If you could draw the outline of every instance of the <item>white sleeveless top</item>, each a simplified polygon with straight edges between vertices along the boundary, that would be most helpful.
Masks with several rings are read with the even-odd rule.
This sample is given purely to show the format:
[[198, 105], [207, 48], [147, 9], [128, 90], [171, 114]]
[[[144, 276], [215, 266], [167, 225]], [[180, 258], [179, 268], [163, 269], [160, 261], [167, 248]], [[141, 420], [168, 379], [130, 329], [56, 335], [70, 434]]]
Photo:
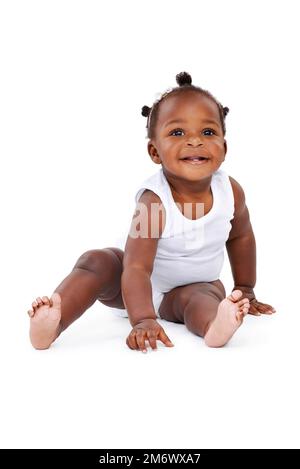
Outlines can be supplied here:
[[[152, 286], [156, 291], [167, 292], [178, 286], [199, 282], [209, 282], [219, 279], [224, 259], [224, 248], [231, 229], [231, 224], [234, 214], [234, 198], [231, 184], [228, 176], [224, 171], [219, 169], [212, 175], [211, 188], [213, 196], [213, 205], [210, 211], [205, 215], [201, 216], [201, 208], [203, 213], [203, 204], [196, 205], [199, 212], [195, 220], [187, 218], [180, 210], [175, 202], [168, 182], [161, 167], [158, 172], [145, 180], [138, 186], [135, 196], [135, 202], [138, 203], [140, 197], [145, 189], [149, 189], [159, 196], [164, 206], [166, 215], [165, 220], [165, 226], [158, 243], [151, 279]], [[191, 213], [191, 204], [184, 204], [184, 213]]]

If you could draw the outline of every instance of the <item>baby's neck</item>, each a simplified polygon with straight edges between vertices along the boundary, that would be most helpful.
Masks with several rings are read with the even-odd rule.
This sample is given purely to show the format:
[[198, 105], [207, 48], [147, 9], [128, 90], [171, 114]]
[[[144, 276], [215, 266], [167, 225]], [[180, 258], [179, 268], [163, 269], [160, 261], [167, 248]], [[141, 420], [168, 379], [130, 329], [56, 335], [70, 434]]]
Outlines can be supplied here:
[[200, 201], [210, 196], [211, 192], [211, 183], [212, 175], [204, 179], [196, 181], [184, 181], [173, 178], [168, 176], [166, 178], [168, 182], [173, 195], [175, 198], [180, 200], [184, 202], [195, 201], [195, 202]]

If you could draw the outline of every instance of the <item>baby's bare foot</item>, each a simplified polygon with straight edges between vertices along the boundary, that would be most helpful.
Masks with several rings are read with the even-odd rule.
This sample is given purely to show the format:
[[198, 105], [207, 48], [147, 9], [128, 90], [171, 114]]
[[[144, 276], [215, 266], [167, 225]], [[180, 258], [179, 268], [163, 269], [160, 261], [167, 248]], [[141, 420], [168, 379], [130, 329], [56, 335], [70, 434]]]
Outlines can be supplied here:
[[216, 317], [212, 322], [204, 338], [206, 345], [213, 347], [220, 347], [226, 344], [237, 329], [242, 323], [244, 316], [248, 313], [250, 305], [249, 300], [246, 298], [239, 300], [242, 296], [242, 292], [239, 290], [234, 290], [231, 294], [220, 303], [218, 309]]
[[59, 334], [59, 325], [61, 317], [61, 298], [59, 294], [54, 292], [49, 300], [48, 296], [38, 297], [32, 304], [32, 309], [28, 311], [30, 318], [30, 339], [34, 348], [39, 349], [47, 349]]

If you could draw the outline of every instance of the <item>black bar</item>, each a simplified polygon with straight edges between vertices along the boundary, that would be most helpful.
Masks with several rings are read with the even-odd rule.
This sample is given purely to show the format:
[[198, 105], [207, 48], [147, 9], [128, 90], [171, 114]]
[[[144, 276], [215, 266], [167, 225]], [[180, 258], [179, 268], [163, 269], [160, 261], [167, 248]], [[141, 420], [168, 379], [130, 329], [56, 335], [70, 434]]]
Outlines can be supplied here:
[[223, 465], [229, 463], [231, 468], [238, 464], [239, 468], [251, 464], [258, 466], [264, 463], [268, 465], [272, 462], [274, 457], [274, 463], [286, 465], [289, 460], [293, 461], [295, 457], [291, 450], [279, 449], [203, 449], [2, 449], [1, 454], [2, 464], [4, 460], [8, 467], [19, 467], [42, 468], [49, 465], [54, 468], [59, 467], [62, 462], [68, 467], [81, 468], [97, 467], [100, 469], [105, 466], [130, 468], [155, 466], [169, 464], [172, 466], [179, 465], [184, 466], [189, 465], [211, 469], [211, 465], [217, 462]]

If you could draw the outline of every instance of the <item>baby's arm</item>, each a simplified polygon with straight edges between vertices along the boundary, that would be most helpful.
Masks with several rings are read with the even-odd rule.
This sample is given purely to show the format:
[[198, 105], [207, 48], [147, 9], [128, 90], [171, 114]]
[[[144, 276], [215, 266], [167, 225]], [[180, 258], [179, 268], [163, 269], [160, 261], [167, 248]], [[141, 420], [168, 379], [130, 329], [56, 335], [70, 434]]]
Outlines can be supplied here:
[[244, 294], [250, 301], [250, 308], [249, 313], [255, 315], [275, 313], [275, 309], [270, 305], [257, 301], [253, 290], [256, 282], [256, 246], [255, 239], [251, 224], [248, 210], [245, 201], [245, 195], [243, 190], [239, 183], [230, 176], [235, 202], [235, 208], [234, 217], [231, 222], [232, 226], [226, 246], [231, 266], [232, 273], [234, 281], [234, 289], [238, 289], [242, 290]]
[[[136, 217], [137, 211], [133, 217], [129, 235], [126, 243], [123, 261], [123, 271], [121, 279], [122, 297], [127, 310], [129, 319], [133, 328], [126, 341], [128, 348], [146, 351], [145, 340], [148, 340], [151, 347], [156, 350], [156, 340], [159, 339], [167, 346], [173, 345], [161, 326], [157, 321], [152, 299], [152, 286], [150, 278], [152, 273], [154, 260], [156, 254], [158, 241], [163, 229], [164, 221], [160, 211], [159, 220], [151, 216], [151, 203], [161, 203], [160, 198], [151, 191], [145, 190], [139, 200], [139, 204], [144, 204], [144, 209], [140, 211], [137, 205], [139, 226], [139, 231], [146, 227], [145, 237], [133, 237], [137, 223]], [[151, 237], [152, 232], [155, 236]]]

